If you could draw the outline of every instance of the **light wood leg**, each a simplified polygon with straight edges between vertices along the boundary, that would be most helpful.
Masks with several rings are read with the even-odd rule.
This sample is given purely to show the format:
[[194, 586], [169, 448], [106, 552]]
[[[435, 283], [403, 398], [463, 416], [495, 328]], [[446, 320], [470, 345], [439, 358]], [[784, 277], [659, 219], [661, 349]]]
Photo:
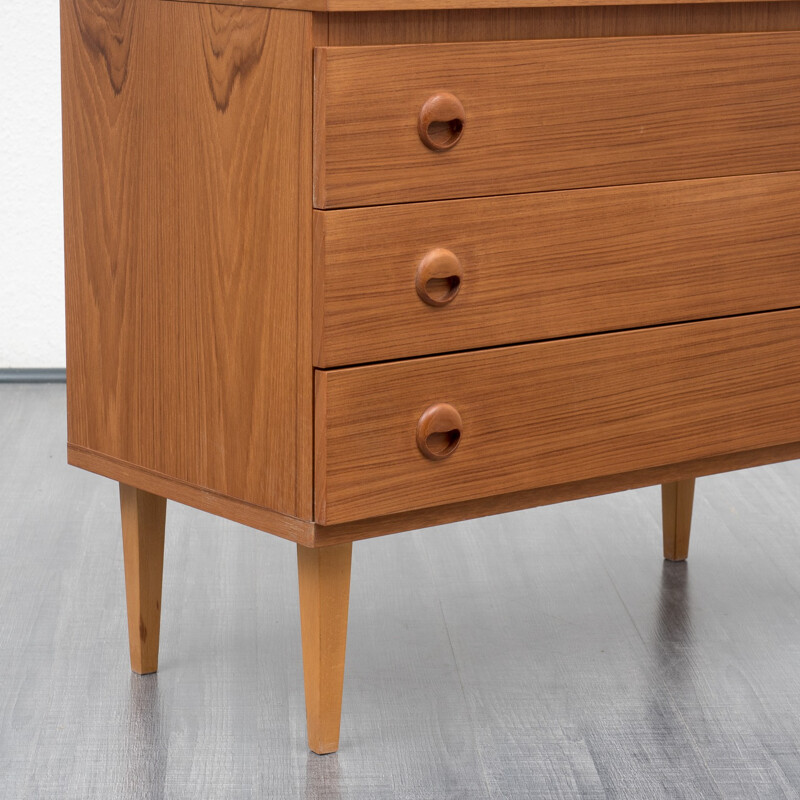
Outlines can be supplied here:
[[166, 499], [120, 483], [120, 495], [127, 608], [131, 666], [133, 671], [140, 674], [157, 672], [159, 642], [166, 506]]
[[693, 504], [695, 482], [693, 478], [662, 485], [662, 505], [664, 558], [671, 561], [684, 561], [688, 555]]
[[331, 546], [313, 549], [298, 545], [298, 574], [308, 741], [310, 749], [320, 755], [338, 750], [346, 645], [352, 543]]

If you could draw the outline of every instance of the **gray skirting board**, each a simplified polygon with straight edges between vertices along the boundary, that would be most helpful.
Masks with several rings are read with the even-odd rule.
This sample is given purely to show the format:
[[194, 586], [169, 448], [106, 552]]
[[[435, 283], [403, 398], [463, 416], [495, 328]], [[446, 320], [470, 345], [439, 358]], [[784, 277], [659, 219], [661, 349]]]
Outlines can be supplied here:
[[64, 383], [66, 379], [66, 372], [65, 368], [45, 368], [39, 369], [17, 368], [0, 368], [0, 383]]

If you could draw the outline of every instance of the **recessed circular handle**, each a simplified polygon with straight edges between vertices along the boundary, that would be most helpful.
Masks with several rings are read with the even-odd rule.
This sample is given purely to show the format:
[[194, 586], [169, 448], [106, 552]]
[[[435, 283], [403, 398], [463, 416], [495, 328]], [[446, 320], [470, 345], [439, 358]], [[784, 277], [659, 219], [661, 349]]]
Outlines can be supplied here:
[[432, 96], [425, 102], [420, 111], [418, 121], [418, 129], [420, 138], [425, 145], [434, 151], [445, 151], [456, 145], [461, 138], [465, 123], [465, 112], [462, 102], [454, 95], [447, 92], [440, 92]]
[[445, 403], [436, 403], [425, 410], [418, 421], [416, 436], [419, 449], [426, 458], [437, 461], [449, 457], [457, 448], [461, 440], [463, 424], [460, 414], [452, 405]]
[[456, 296], [460, 290], [464, 274], [463, 268], [457, 256], [450, 250], [443, 248], [435, 248], [426, 254], [419, 264], [416, 274], [415, 283], [417, 293], [422, 300], [429, 305], [439, 307], [449, 304]]

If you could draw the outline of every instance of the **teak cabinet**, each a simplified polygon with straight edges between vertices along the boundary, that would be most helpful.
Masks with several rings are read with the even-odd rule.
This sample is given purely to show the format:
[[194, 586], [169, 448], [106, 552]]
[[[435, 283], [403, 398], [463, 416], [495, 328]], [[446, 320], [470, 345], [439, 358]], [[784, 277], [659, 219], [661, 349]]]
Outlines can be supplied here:
[[166, 498], [188, 504], [297, 542], [309, 744], [319, 754], [338, 747], [352, 542], [358, 539], [634, 487], [663, 484], [664, 556], [686, 558], [695, 476], [799, 457], [800, 434], [800, 2], [727, 3], [566, 0], [232, 0], [226, 5], [168, 0], [61, 0], [70, 462], [120, 482], [131, 662], [136, 673], [157, 670]]

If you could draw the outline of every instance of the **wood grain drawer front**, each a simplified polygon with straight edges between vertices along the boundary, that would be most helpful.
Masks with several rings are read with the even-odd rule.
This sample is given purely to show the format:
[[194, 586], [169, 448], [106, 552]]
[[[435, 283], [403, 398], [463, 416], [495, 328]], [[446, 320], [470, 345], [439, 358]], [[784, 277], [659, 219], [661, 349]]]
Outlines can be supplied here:
[[[315, 202], [319, 208], [342, 207], [780, 171], [800, 169], [800, 32], [321, 48], [316, 49]], [[464, 107], [457, 143], [445, 150], [430, 149], [420, 139], [420, 113], [430, 99], [451, 93]], [[440, 120], [433, 136], [446, 142], [453, 132]]]
[[[316, 417], [316, 519], [325, 525], [585, 479], [800, 440], [800, 310], [789, 310], [382, 364], [317, 372]], [[417, 442], [421, 431], [432, 434], [431, 446], [441, 452], [451, 446], [452, 454], [437, 461], [424, 456]], [[421, 419], [434, 406], [450, 406], [457, 416], [445, 409], [434, 409], [434, 421]]]
[[[800, 306], [800, 172], [739, 177], [315, 212], [315, 364], [324, 367], [353, 364], [781, 308]], [[441, 263], [431, 291], [451, 300], [438, 305], [423, 301], [417, 282], [431, 256], [443, 251], [453, 254], [449, 262]]]

